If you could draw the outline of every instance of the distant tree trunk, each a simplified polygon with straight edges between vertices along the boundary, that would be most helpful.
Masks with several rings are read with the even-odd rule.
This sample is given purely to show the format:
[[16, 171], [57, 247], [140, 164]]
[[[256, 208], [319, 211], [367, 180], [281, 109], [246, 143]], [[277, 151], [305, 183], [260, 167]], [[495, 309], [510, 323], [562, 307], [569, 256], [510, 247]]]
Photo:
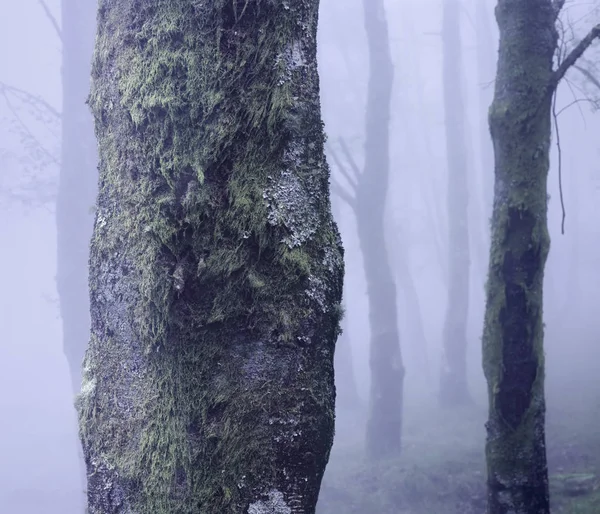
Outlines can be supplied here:
[[464, 100], [461, 80], [463, 75], [460, 30], [460, 4], [458, 0], [444, 0], [442, 36], [443, 42], [443, 80], [444, 84], [445, 126], [448, 172], [447, 200], [449, 237], [448, 246], [448, 278], [447, 303], [443, 335], [443, 351], [439, 398], [441, 404], [447, 406], [466, 404], [470, 401], [467, 380], [466, 358], [467, 348], [467, 327], [469, 296], [469, 271], [470, 267], [468, 217], [468, 179]]
[[353, 410], [360, 407], [360, 400], [356, 384], [353, 362], [353, 358], [350, 335], [346, 327], [343, 327], [343, 331], [338, 340], [336, 345], [335, 362], [336, 404], [337, 408], [348, 410]]
[[[62, 72], [62, 106], [61, 165], [56, 206], [57, 262], [56, 281], [63, 336], [63, 349], [68, 365], [73, 397], [80, 392], [83, 360], [90, 335], [90, 315], [88, 279], [89, 248], [93, 227], [93, 212], [98, 182], [96, 142], [92, 117], [86, 102], [89, 92], [97, 6], [96, 1], [61, 0]], [[77, 442], [82, 486], [85, 489], [86, 475], [81, 446]]]
[[97, 186], [97, 170], [96, 143], [93, 126], [93, 119], [86, 104], [90, 85], [90, 74], [95, 31], [96, 1], [62, 0], [62, 36], [62, 148], [60, 178], [56, 208], [57, 240], [57, 284], [63, 332], [63, 348], [70, 370], [73, 395], [80, 391], [82, 362], [89, 337], [90, 325], [88, 279], [88, 267], [89, 247], [93, 226], [93, 211]]
[[500, 32], [499, 55], [494, 98], [490, 111], [489, 122], [495, 153], [495, 188], [483, 347], [483, 361], [489, 396], [489, 419], [487, 424], [488, 514], [545, 514], [549, 512], [548, 478], [545, 439], [544, 359], [543, 336], [543, 280], [545, 264], [549, 249], [549, 236], [547, 226], [547, 181], [551, 132], [551, 104], [557, 85], [568, 69], [600, 33], [599, 25], [553, 70], [553, 59], [557, 48], [558, 34], [554, 24], [562, 3], [549, 0], [500, 0], [495, 11]]
[[479, 129], [480, 155], [483, 205], [483, 230], [489, 245], [489, 220], [492, 213], [493, 195], [493, 164], [494, 160], [492, 143], [490, 138], [488, 124], [488, 110], [493, 94], [494, 65], [497, 56], [493, 38], [492, 27], [490, 21], [490, 14], [491, 8], [489, 2], [485, 0], [478, 0], [475, 2], [476, 20], [477, 70], [479, 93]]
[[89, 514], [258, 513], [313, 514], [334, 431], [334, 347], [339, 328], [344, 258], [338, 231], [332, 218], [328, 190], [329, 171], [324, 156], [316, 55], [317, 0], [291, 2], [100, 0], [91, 100], [100, 152], [100, 187], [90, 262], [92, 331], [78, 403], [81, 433], [88, 473]]
[[384, 220], [386, 193], [389, 182], [389, 126], [393, 72], [383, 0], [364, 0], [365, 24], [368, 42], [370, 62], [366, 123], [365, 165], [357, 190], [357, 224], [360, 244], [363, 255], [369, 302], [369, 320], [371, 332], [370, 361], [371, 376], [370, 409], [366, 438], [367, 454], [374, 459], [401, 453], [401, 441], [404, 370], [401, 357], [397, 313], [396, 287], [385, 241]]

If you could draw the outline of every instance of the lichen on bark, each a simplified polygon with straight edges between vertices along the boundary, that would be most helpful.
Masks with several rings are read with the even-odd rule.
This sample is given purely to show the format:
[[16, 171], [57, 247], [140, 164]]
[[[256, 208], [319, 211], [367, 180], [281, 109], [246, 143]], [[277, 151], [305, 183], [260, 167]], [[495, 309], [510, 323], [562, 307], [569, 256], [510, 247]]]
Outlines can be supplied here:
[[313, 512], [332, 441], [334, 417], [333, 351], [339, 328], [343, 270], [343, 254], [338, 231], [332, 219], [328, 191], [329, 170], [324, 158], [316, 56], [317, 0], [271, 0], [202, 2], [145, 0], [101, 0], [90, 103], [95, 117], [100, 159], [98, 208], [90, 259], [92, 335], [84, 369], [84, 389], [78, 399], [81, 436], [88, 470], [90, 514], [190, 514], [198, 512], [240, 513], [278, 502], [294, 514]]
[[554, 8], [548, 0], [529, 1], [499, 0], [496, 12], [500, 33], [499, 56], [494, 100], [490, 109], [489, 120], [495, 155], [495, 186], [483, 346], [483, 361], [489, 396], [489, 419], [487, 424], [488, 510], [489, 514], [540, 514], [550, 512], [544, 428], [545, 414], [543, 332], [543, 274], [549, 247], [547, 224], [547, 182], [551, 128], [550, 115], [553, 74], [553, 57], [557, 42]]

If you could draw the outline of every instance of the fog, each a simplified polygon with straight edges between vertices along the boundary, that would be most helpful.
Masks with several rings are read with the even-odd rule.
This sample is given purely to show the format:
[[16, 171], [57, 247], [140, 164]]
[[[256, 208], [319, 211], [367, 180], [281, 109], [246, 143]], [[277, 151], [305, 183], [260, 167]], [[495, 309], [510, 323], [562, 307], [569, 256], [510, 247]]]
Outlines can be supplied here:
[[[467, 0], [460, 2], [463, 120], [447, 120], [444, 102], [442, 0], [385, 0], [385, 10], [394, 75], [389, 116], [390, 166], [385, 205], [385, 240], [387, 256], [395, 280], [400, 347], [405, 368], [402, 455], [373, 465], [363, 457], [364, 431], [369, 412], [370, 370], [369, 291], [355, 210], [347, 199], [353, 196], [352, 169], [364, 170], [369, 59], [362, 0], [320, 0], [318, 53], [322, 109], [332, 181], [332, 204], [345, 249], [344, 320], [336, 355], [337, 410], [336, 434], [317, 509], [318, 514], [367, 513], [485, 512], [485, 427], [489, 399], [482, 369], [482, 345], [493, 182], [493, 153], [486, 116], [494, 91], [498, 34], [491, 1]], [[0, 364], [0, 512], [20, 514], [84, 513], [85, 495], [70, 368], [63, 349], [63, 328], [56, 284], [57, 264], [56, 203], [61, 165], [61, 127], [52, 110], [62, 112], [63, 85], [60, 0], [5, 2], [0, 3], [0, 242]], [[600, 90], [575, 68], [559, 86], [555, 106], [559, 144], [553, 127], [550, 168], [548, 221], [551, 243], [544, 281], [544, 303], [547, 417], [547, 448], [551, 481], [551, 496], [556, 512], [600, 513], [600, 499], [589, 500], [590, 491], [583, 491], [584, 502], [570, 507], [557, 476], [583, 474], [600, 477], [600, 315], [600, 225], [597, 218], [600, 199], [600, 117], [596, 111]], [[469, 259], [467, 345], [468, 389], [473, 402], [454, 408], [438, 406], [449, 276], [448, 166], [446, 123], [463, 125], [465, 133]], [[594, 2], [568, 2], [561, 16], [565, 50], [571, 48], [600, 18]], [[599, 48], [592, 46], [579, 65], [595, 74]], [[96, 181], [96, 166], [78, 171]], [[86, 106], [82, 111], [91, 120]]]

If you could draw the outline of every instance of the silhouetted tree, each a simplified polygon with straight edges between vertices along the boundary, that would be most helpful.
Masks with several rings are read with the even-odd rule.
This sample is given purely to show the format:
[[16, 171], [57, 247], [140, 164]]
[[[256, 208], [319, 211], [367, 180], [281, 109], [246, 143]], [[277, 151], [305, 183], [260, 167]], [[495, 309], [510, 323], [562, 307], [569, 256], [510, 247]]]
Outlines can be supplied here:
[[88, 497], [90, 514], [154, 513], [313, 513], [333, 438], [334, 422], [334, 347], [339, 327], [343, 274], [343, 255], [338, 230], [332, 218], [328, 190], [329, 171], [324, 156], [316, 56], [317, 0], [299, 0], [295, 2], [151, 0], [100, 0], [91, 99], [99, 145], [100, 182], [90, 260], [92, 338], [86, 355], [82, 391], [78, 401], [81, 434], [88, 472]]
[[369, 322], [371, 330], [370, 355], [371, 382], [369, 419], [367, 424], [366, 443], [367, 454], [373, 459], [401, 453], [401, 445], [404, 369], [401, 356], [397, 312], [396, 286], [386, 247], [384, 224], [386, 194], [389, 182], [389, 126], [393, 77], [393, 69], [383, 0], [364, 0], [365, 25], [369, 52], [369, 78], [367, 98], [365, 157], [365, 165], [356, 190], [357, 225], [363, 258], [369, 298]]
[[464, 98], [462, 85], [463, 71], [460, 25], [461, 6], [459, 0], [444, 0], [442, 30], [443, 58], [443, 81], [445, 120], [445, 129], [448, 175], [447, 183], [448, 235], [448, 279], [447, 302], [443, 334], [443, 351], [440, 382], [439, 400], [443, 406], [467, 404], [471, 400], [468, 389], [466, 360], [467, 348], [467, 326], [469, 306], [469, 278], [470, 268], [468, 206], [469, 200]]
[[600, 25], [596, 27], [554, 69], [553, 60], [557, 50], [558, 34], [555, 24], [565, 0], [498, 0], [496, 18], [500, 32], [499, 53], [494, 99], [490, 109], [489, 120], [495, 155], [495, 176], [494, 199], [483, 347], [483, 361], [489, 396], [489, 419], [487, 424], [488, 514], [544, 514], [549, 512], [548, 479], [545, 438], [544, 358], [543, 335], [543, 275], [550, 244], [547, 223], [547, 181], [551, 132], [551, 114], [552, 98], [562, 77], [600, 33]]

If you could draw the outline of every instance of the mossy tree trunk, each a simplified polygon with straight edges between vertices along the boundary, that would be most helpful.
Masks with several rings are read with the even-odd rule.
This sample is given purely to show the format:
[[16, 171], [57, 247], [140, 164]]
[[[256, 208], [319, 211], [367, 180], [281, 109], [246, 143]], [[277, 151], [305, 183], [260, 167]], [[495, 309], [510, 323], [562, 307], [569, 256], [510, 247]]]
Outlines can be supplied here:
[[88, 472], [88, 501], [90, 514], [313, 513], [332, 442], [334, 426], [334, 346], [338, 334], [343, 275], [343, 256], [338, 230], [332, 218], [328, 190], [329, 171], [324, 156], [316, 55], [317, 0], [275, 1], [100, 0], [91, 100], [99, 144], [100, 186], [90, 261], [92, 334], [85, 361], [82, 392], [78, 400], [80, 428]]
[[592, 30], [554, 70], [553, 59], [557, 48], [558, 34], [555, 27], [556, 19], [564, 2], [547, 0], [498, 0], [496, 17], [500, 32], [499, 53], [494, 99], [490, 109], [489, 121], [495, 156], [495, 187], [483, 346], [483, 363], [489, 391], [489, 419], [487, 424], [488, 514], [545, 514], [549, 512], [549, 499], [545, 436], [544, 361], [542, 311], [544, 267], [549, 249], [549, 236], [547, 226], [547, 181], [551, 132], [551, 104], [557, 85], [568, 69], [600, 33], [600, 25]]
[[394, 275], [390, 266], [385, 238], [384, 221], [386, 194], [389, 184], [389, 126], [393, 77], [393, 64], [391, 58], [383, 0], [364, 0], [365, 23], [370, 61], [366, 121], [365, 166], [359, 178], [356, 197], [357, 226], [368, 291], [369, 321], [371, 333], [370, 354], [371, 385], [370, 392], [370, 409], [366, 437], [366, 449], [369, 456], [375, 459], [401, 453], [401, 443], [404, 370], [400, 350], [396, 290]]
[[56, 207], [57, 241], [57, 274], [56, 278], [63, 332], [63, 348], [69, 367], [74, 396], [80, 391], [82, 362], [89, 337], [90, 326], [88, 280], [89, 245], [93, 227], [93, 208], [97, 189], [96, 152], [96, 141], [94, 136], [93, 119], [86, 104], [90, 86], [90, 74], [93, 49], [97, 6], [95, 1], [63, 0], [61, 4], [62, 68], [62, 144], [60, 177]]
[[470, 402], [467, 379], [467, 324], [468, 318], [470, 261], [469, 244], [468, 207], [469, 200], [464, 98], [462, 80], [463, 76], [460, 28], [460, 2], [456, 0], [444, 0], [442, 25], [445, 128], [448, 175], [447, 185], [448, 239], [448, 279], [447, 302], [443, 332], [443, 350], [439, 397], [440, 405], [449, 406], [463, 405]]

